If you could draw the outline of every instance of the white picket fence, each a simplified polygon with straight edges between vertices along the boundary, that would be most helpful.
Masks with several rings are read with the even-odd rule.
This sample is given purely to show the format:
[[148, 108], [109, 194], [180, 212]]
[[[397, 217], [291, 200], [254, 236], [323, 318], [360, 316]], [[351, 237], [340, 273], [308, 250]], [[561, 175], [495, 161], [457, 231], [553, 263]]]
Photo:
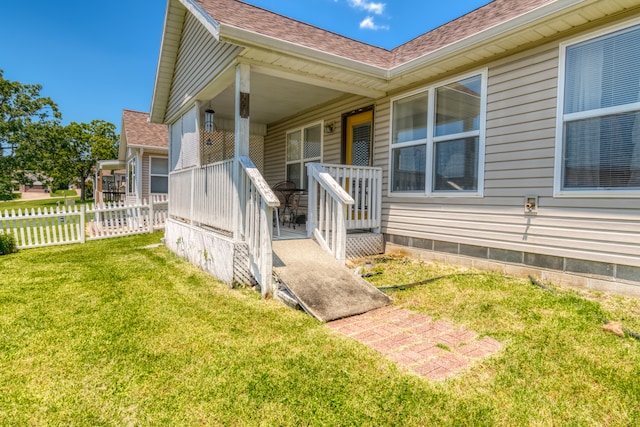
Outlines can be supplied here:
[[144, 201], [140, 204], [102, 203], [98, 204], [74, 206], [61, 206], [46, 208], [15, 210], [0, 212], [0, 231], [14, 236], [18, 248], [29, 248], [77, 243], [82, 243], [91, 240], [152, 232], [156, 230], [163, 229], [168, 211], [167, 207], [168, 203], [166, 196], [155, 196], [148, 202]]

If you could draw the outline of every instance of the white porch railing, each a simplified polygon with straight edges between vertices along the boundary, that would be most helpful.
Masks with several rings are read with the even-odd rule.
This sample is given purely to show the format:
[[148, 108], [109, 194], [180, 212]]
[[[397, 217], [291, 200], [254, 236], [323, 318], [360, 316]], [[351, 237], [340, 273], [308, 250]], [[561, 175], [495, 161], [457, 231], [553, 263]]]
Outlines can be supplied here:
[[324, 168], [345, 191], [351, 196], [354, 201], [352, 205], [347, 205], [346, 222], [346, 230], [363, 229], [370, 229], [374, 232], [379, 233], [381, 225], [382, 189], [382, 168], [342, 165], [322, 164]]
[[96, 193], [97, 197], [95, 201], [97, 203], [102, 203], [123, 202], [125, 199], [127, 193], [115, 191], [101, 191]]
[[259, 284], [265, 297], [272, 294], [272, 246], [273, 208], [279, 206], [279, 201], [249, 157], [239, 157], [238, 162], [238, 191], [234, 182], [234, 159], [223, 161], [201, 167], [170, 172], [169, 181], [171, 197], [169, 205], [169, 216], [199, 226], [206, 226], [246, 244], [248, 248], [248, 264], [249, 270]]
[[355, 204], [354, 200], [330, 174], [323, 166], [317, 163], [311, 163], [306, 166], [309, 181], [308, 190], [308, 214], [307, 233], [309, 237], [313, 236], [323, 249], [330, 253], [343, 264], [346, 259], [346, 220], [347, 206]]
[[247, 244], [249, 251], [249, 269], [260, 285], [263, 297], [271, 296], [273, 292], [272, 277], [272, 243], [273, 221], [273, 210], [279, 206], [280, 202], [249, 157], [243, 156], [238, 158], [241, 169], [239, 190], [240, 210], [242, 217], [241, 228], [243, 241]]
[[171, 172], [169, 176], [169, 183], [171, 195], [169, 206], [169, 215], [198, 225], [204, 225], [229, 234], [233, 232], [233, 209], [234, 201], [233, 168], [233, 159], [195, 168], [188, 169]]
[[21, 249], [77, 243], [83, 243], [90, 240], [151, 232], [163, 228], [167, 214], [167, 201], [166, 196], [153, 196], [149, 203], [144, 202], [140, 204], [130, 205], [119, 203], [88, 205], [58, 206], [58, 207], [5, 211], [0, 213], [0, 232], [13, 235], [16, 241], [17, 247]]

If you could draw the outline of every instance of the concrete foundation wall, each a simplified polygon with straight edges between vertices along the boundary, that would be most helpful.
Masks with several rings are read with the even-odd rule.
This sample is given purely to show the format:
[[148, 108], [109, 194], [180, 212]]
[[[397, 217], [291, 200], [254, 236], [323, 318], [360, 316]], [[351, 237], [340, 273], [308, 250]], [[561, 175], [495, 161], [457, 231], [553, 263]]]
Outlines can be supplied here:
[[170, 250], [224, 282], [230, 285], [234, 282], [234, 261], [235, 245], [233, 241], [218, 234], [171, 219], [167, 219], [165, 229], [165, 244]]
[[[535, 257], [530, 254], [514, 253], [483, 247], [468, 247], [464, 245], [391, 235], [385, 235], [386, 244], [385, 253], [398, 253], [421, 259], [481, 270], [496, 271], [510, 276], [526, 278], [530, 275], [543, 283], [548, 282], [558, 285], [582, 289], [587, 289], [635, 297], [640, 297], [640, 275], [637, 270], [628, 271], [630, 267], [622, 266], [611, 266], [610, 270], [617, 273], [606, 273], [597, 269], [603, 263], [590, 263], [583, 260], [560, 259]], [[582, 269], [569, 268], [578, 261]]]

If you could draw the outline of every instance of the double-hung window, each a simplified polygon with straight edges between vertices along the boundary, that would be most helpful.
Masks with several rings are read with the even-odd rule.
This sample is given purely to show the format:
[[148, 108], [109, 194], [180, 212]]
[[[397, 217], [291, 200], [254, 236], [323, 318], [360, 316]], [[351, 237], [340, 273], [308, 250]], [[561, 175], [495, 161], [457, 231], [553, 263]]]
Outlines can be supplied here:
[[558, 121], [556, 163], [556, 194], [622, 194], [640, 190], [640, 24], [561, 46], [560, 77], [558, 109], [559, 113]]
[[482, 182], [484, 135], [486, 77], [485, 72], [441, 85], [431, 87], [405, 97], [392, 100], [391, 191], [397, 193], [410, 193], [434, 195], [461, 194], [481, 194]]
[[150, 193], [155, 194], [164, 194], [168, 193], [168, 159], [159, 157], [150, 157]]
[[128, 161], [127, 166], [127, 194], [131, 195], [135, 195], [137, 193], [136, 190], [136, 158], [134, 157]]
[[306, 178], [306, 164], [312, 162], [320, 162], [322, 159], [322, 124], [318, 123], [307, 127], [288, 132], [286, 136], [286, 179], [295, 183], [296, 188], [306, 188], [308, 180]]

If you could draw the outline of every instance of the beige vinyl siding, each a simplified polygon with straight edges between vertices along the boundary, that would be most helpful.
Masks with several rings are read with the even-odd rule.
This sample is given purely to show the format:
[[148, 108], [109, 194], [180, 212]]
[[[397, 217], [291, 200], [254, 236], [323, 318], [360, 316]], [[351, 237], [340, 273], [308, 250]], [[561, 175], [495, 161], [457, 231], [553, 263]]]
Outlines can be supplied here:
[[490, 68], [488, 84], [486, 145], [485, 150], [485, 198], [510, 196], [514, 198], [510, 204], [520, 208], [525, 195], [534, 194], [544, 197], [551, 197], [553, 193], [554, 157], [558, 51], [557, 47], [552, 46], [532, 56]]
[[374, 116], [374, 127], [373, 166], [383, 168], [383, 194], [387, 194], [389, 171], [389, 161], [390, 121], [390, 99], [386, 98], [376, 102]]
[[167, 151], [152, 151], [144, 150], [142, 157], [142, 165], [141, 169], [142, 177], [142, 192], [140, 196], [141, 200], [149, 201], [150, 191], [150, 157], [167, 157]]
[[149, 200], [150, 177], [149, 176], [150, 161], [149, 157], [150, 157], [149, 153], [144, 152], [142, 156], [142, 165], [141, 169], [142, 175], [142, 193], [140, 196], [141, 200]]
[[200, 91], [217, 75], [226, 68], [231, 61], [238, 55], [242, 48], [226, 43], [218, 42], [193, 15], [187, 14], [175, 66], [174, 79], [172, 83], [166, 117], [167, 121], [172, 121], [182, 107], [190, 101], [192, 97]]
[[[640, 266], [640, 200], [634, 198], [554, 197], [553, 193], [559, 46], [555, 43], [488, 65], [487, 121], [485, 151], [484, 197], [449, 197], [403, 196], [385, 197], [383, 205], [383, 232], [396, 235], [443, 241], [634, 266]], [[376, 132], [376, 151], [376, 164], [384, 167], [385, 191], [388, 187], [389, 149], [389, 100], [381, 100], [377, 103]], [[539, 195], [538, 215], [524, 215], [524, 199], [526, 195]]]
[[390, 170], [390, 151], [389, 144], [391, 137], [390, 121], [391, 113], [391, 101], [389, 97], [376, 101], [374, 119], [374, 127], [373, 166], [382, 168], [383, 173], [382, 180], [382, 193], [383, 197], [382, 204], [382, 231], [384, 233], [389, 221], [389, 207], [390, 207], [388, 195]]
[[322, 161], [326, 163], [339, 164], [341, 160], [342, 115], [360, 108], [365, 108], [372, 105], [373, 101], [367, 98], [350, 96], [335, 100], [325, 105], [280, 122], [269, 125], [265, 142], [264, 158], [265, 166], [264, 172], [265, 178], [269, 184], [273, 185], [285, 179], [285, 159], [286, 155], [285, 144], [287, 132], [307, 125], [324, 121], [324, 124], [332, 122], [336, 124], [333, 133], [325, 133], [323, 127], [323, 154]]

